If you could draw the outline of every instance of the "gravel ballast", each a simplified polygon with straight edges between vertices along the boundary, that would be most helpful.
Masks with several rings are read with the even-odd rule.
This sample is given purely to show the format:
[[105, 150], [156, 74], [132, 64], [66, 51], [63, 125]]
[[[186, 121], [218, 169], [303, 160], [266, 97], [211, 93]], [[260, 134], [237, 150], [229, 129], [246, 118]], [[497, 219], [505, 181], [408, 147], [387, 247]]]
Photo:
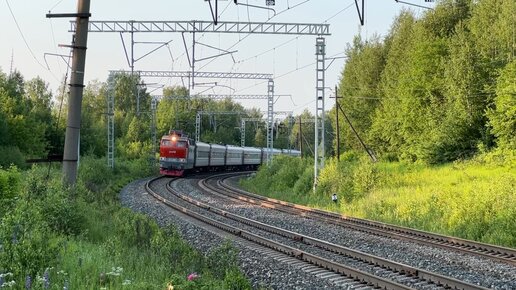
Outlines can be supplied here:
[[[222, 199], [216, 196], [202, 193], [193, 186], [195, 179], [184, 179], [180, 184], [183, 192], [196, 199], [236, 214], [262, 222], [344, 246], [444, 275], [449, 276], [475, 284], [496, 289], [516, 289], [516, 271], [515, 267], [481, 258], [450, 251], [428, 247], [391, 239], [378, 237], [344, 228], [243, 203]], [[295, 266], [280, 262], [262, 254], [251, 248], [246, 243], [234, 242], [235, 247], [239, 250], [239, 260], [241, 269], [250, 280], [254, 288], [264, 287], [274, 289], [345, 289], [308, 273]], [[184, 239], [201, 252], [206, 253], [224, 242], [224, 234], [214, 234], [191, 223], [176, 215], [172, 214], [172, 210], [162, 204], [146, 193], [144, 187], [146, 180], [139, 180], [128, 185], [121, 191], [121, 200], [123, 205], [136, 211], [152, 216], [160, 225], [175, 224]]]

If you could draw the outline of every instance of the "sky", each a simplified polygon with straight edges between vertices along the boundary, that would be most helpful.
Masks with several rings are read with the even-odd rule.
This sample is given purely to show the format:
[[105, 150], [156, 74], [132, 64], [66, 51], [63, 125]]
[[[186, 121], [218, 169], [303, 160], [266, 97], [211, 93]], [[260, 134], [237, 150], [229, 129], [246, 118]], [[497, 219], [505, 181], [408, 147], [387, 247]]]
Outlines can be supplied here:
[[[315, 36], [270, 35], [252, 34], [197, 33], [195, 57], [199, 59], [213, 56], [219, 53], [215, 48], [237, 50], [233, 54], [198, 62], [195, 70], [211, 72], [241, 72], [274, 74], [275, 94], [287, 95], [277, 98], [274, 107], [275, 111], [292, 111], [296, 116], [306, 109], [313, 113], [316, 105]], [[54, 94], [62, 84], [67, 68], [64, 58], [50, 54], [69, 55], [69, 49], [58, 46], [62, 44], [70, 45], [72, 36], [69, 19], [61, 18], [48, 19], [44, 16], [48, 13], [75, 13], [77, 8], [77, 1], [65, 0], [0, 0], [0, 70], [8, 74], [12, 67], [28, 79], [38, 76], [45, 80]], [[388, 32], [394, 18], [404, 9], [411, 9], [419, 16], [426, 10], [389, 0], [365, 0], [365, 24], [361, 27], [354, 0], [277, 0], [273, 11], [235, 4], [231, 1], [219, 0], [219, 21], [303, 23], [329, 24], [331, 36], [325, 36], [327, 57], [343, 57], [347, 45], [358, 35], [365, 39], [378, 35], [383, 38]], [[204, 0], [117, 0], [101, 1], [91, 0], [91, 20], [146, 20], [167, 21], [190, 20], [212, 20], [208, 2]], [[181, 33], [135, 33], [134, 38], [135, 44], [134, 59], [141, 58], [135, 64], [135, 70], [168, 70], [181, 71], [190, 70]], [[85, 83], [95, 80], [106, 81], [110, 70], [129, 70], [120, 35], [116, 33], [89, 33], [88, 38], [85, 75]], [[197, 79], [193, 93], [210, 94], [267, 94], [267, 82], [252, 80], [227, 80]], [[330, 64], [327, 60], [325, 109], [329, 110], [334, 105], [333, 89], [338, 82], [345, 63], [345, 58], [337, 58]], [[159, 78], [144, 79], [152, 95], [160, 95], [162, 86], [181, 85], [188, 80]], [[254, 107], [266, 112], [266, 100], [235, 100], [247, 108]], [[266, 0], [239, 0], [240, 3], [264, 7]], [[431, 7], [436, 5], [422, 0], [405, 0], [410, 3]], [[143, 57], [147, 53], [169, 40], [169, 45]], [[186, 45], [191, 49], [193, 35], [185, 34]], [[123, 37], [127, 46], [131, 41], [128, 34]]]

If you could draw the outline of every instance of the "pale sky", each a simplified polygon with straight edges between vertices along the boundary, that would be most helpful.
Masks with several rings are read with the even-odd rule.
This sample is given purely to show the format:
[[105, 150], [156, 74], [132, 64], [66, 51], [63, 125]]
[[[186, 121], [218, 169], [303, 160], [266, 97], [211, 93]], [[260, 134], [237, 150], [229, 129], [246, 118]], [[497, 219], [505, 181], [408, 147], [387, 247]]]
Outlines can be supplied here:
[[[277, 100], [274, 110], [301, 112], [306, 108], [315, 112], [315, 63], [315, 46], [316, 36], [271, 35], [205, 34], [198, 33], [195, 40], [205, 45], [226, 49], [234, 45], [231, 50], [239, 50], [232, 56], [222, 56], [213, 61], [198, 62], [196, 68], [201, 71], [272, 73], [275, 77], [275, 93], [293, 95]], [[66, 65], [61, 58], [50, 56], [44, 57], [45, 53], [68, 55], [69, 49], [59, 48], [59, 44], [70, 45], [72, 34], [68, 32], [69, 19], [46, 19], [45, 13], [76, 13], [77, 0], [0, 0], [1, 43], [0, 48], [0, 69], [5, 73], [9, 73], [12, 56], [14, 68], [18, 70], [28, 79], [39, 76], [49, 83], [52, 91], [56, 91], [66, 72]], [[404, 8], [411, 8], [418, 14], [424, 13], [425, 9], [413, 7], [390, 0], [366, 0], [365, 25], [361, 27], [353, 0], [277, 0], [274, 8], [277, 15], [265, 10], [235, 4], [231, 1], [219, 0], [219, 21], [236, 21], [302, 23], [329, 23], [331, 36], [326, 37], [327, 57], [344, 55], [345, 46], [359, 33], [365, 38], [378, 34], [385, 37], [395, 16]], [[127, 0], [91, 0], [91, 20], [212, 20], [207, 1], [201, 0], [149, 0], [145, 1]], [[119, 33], [89, 33], [86, 62], [86, 83], [92, 80], [105, 81], [109, 70], [129, 70]], [[169, 46], [170, 50], [164, 47], [135, 63], [135, 70], [190, 70], [180, 33], [135, 33], [135, 42], [163, 42], [172, 40]], [[267, 94], [267, 83], [251, 80], [220, 80], [199, 79], [195, 81], [207, 83], [217, 81], [217, 87], [197, 85], [193, 93], [216, 94]], [[331, 89], [337, 84], [344, 64], [344, 59], [336, 59], [326, 72], [326, 86]], [[215, 55], [217, 50], [198, 44], [195, 49], [197, 59]], [[135, 60], [158, 46], [157, 44], [135, 44]], [[180, 79], [145, 79], [146, 82], [169, 86], [182, 84]], [[266, 110], [266, 100], [238, 101], [245, 106]], [[239, 0], [239, 2], [265, 7], [265, 0]], [[335, 103], [329, 97], [334, 94], [328, 89], [326, 93], [326, 111]], [[405, 0], [410, 3], [432, 7], [436, 5], [422, 0]], [[192, 44], [192, 34], [184, 34], [190, 49]], [[9, 4], [21, 31], [19, 31], [9, 9]], [[131, 39], [126, 33], [125, 40], [127, 45]], [[160, 88], [156, 88], [155, 94], [161, 94]], [[22, 33], [30, 49], [23, 42]]]

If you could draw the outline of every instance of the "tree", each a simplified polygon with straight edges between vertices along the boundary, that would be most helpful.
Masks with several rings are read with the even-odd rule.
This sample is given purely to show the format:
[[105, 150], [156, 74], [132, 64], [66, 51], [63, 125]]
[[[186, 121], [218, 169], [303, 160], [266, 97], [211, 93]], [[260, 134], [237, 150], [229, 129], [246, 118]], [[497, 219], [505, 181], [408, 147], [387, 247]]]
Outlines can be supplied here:
[[489, 123], [493, 127], [493, 132], [496, 137], [496, 141], [499, 147], [514, 150], [516, 149], [516, 67], [516, 61], [514, 60], [502, 70], [497, 82], [495, 102], [495, 107], [488, 111]]
[[[360, 36], [356, 36], [352, 45], [348, 45], [346, 52], [347, 58], [345, 68], [342, 73], [341, 79], [339, 85], [339, 103], [341, 107], [353, 123], [356, 130], [365, 138], [370, 130], [373, 118], [373, 113], [381, 102], [382, 92], [379, 87], [381, 73], [385, 68], [386, 52], [385, 47], [378, 36], [374, 36], [369, 40], [363, 41]], [[362, 150], [362, 146], [342, 116], [339, 121], [340, 137], [340, 148], [349, 148]], [[336, 128], [335, 120], [336, 108], [333, 108], [329, 115], [332, 127]], [[337, 144], [333, 144], [335, 149]]]

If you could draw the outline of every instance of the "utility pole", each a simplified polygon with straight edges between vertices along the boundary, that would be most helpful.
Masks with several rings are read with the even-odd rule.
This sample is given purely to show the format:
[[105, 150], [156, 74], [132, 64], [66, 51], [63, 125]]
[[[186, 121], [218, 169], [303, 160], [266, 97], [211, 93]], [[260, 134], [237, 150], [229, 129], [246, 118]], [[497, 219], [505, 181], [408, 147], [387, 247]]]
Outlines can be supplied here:
[[63, 161], [63, 172], [65, 182], [70, 185], [75, 185], [78, 171], [77, 165], [79, 153], [78, 153], [81, 119], [81, 110], [84, 82], [84, 78], [86, 51], [88, 31], [88, 26], [90, 14], [90, 0], [78, 0], [78, 5], [76, 19], [76, 25], [77, 29], [72, 46], [73, 50], [72, 71], [70, 84], [70, 95], [68, 105], [68, 110], [67, 125], [65, 139]]
[[340, 161], [340, 140], [339, 121], [339, 103], [338, 99], [341, 98], [338, 94], [338, 89], [336, 85], [335, 87], [335, 98], [336, 103], [335, 107], [336, 111], [336, 139], [337, 161]]
[[302, 156], [303, 151], [303, 147], [302, 130], [302, 118], [300, 114], [299, 119], [299, 141], [301, 156], [302, 158], [303, 154]]

